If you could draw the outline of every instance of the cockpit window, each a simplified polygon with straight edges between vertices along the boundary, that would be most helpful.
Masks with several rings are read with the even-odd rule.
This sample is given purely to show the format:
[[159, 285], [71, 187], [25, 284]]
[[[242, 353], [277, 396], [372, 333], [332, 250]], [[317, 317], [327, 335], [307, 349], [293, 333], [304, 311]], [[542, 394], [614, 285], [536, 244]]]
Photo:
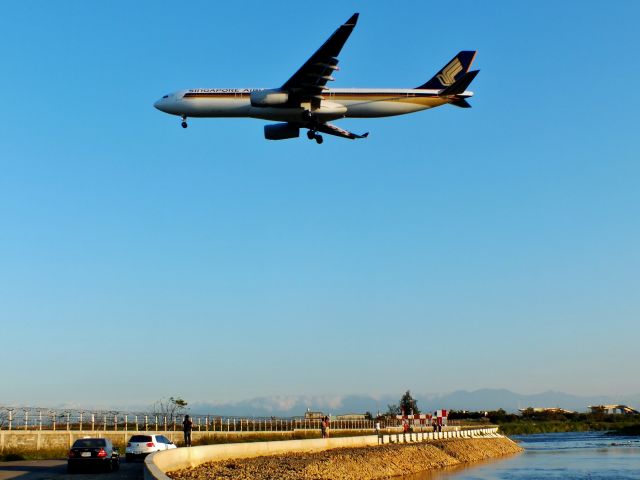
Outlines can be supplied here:
[[165, 99], [169, 97], [169, 95], [165, 95], [161, 98]]

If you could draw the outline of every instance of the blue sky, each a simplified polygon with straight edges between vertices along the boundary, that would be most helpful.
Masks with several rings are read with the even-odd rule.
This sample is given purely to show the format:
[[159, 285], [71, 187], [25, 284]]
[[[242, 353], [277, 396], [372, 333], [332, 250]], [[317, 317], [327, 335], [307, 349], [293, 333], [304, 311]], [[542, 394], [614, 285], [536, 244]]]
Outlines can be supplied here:
[[[5, 41], [0, 42], [2, 107], [0, 122], [0, 361], [3, 366], [0, 403], [33, 404], [145, 405], [165, 396], [180, 395], [191, 401], [224, 402], [260, 396], [402, 393], [406, 388], [426, 394], [489, 387], [532, 393], [552, 389], [578, 394], [638, 393], [637, 342], [640, 332], [640, 174], [637, 113], [640, 108], [637, 25], [640, 3], [630, 0], [607, 3], [587, 1], [457, 2], [454, 12], [433, 3], [327, 1], [319, 11], [299, 2], [139, 2], [25, 1], [4, 3], [0, 25]], [[342, 54], [335, 87], [413, 87], [426, 81], [460, 49], [478, 49], [472, 110], [447, 107], [396, 118], [344, 120], [340, 126], [372, 135], [363, 142], [328, 138], [321, 147], [304, 139], [267, 143], [259, 119], [196, 119], [183, 131], [177, 119], [154, 110], [151, 104], [167, 91], [199, 87], [274, 87], [283, 83], [344, 20], [357, 10], [362, 16]]]

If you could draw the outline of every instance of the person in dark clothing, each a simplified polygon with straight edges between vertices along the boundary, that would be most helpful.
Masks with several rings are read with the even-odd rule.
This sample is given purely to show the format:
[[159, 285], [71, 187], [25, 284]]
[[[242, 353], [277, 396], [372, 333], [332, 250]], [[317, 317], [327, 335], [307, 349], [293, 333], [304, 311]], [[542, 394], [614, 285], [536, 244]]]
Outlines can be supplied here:
[[185, 415], [183, 423], [184, 441], [186, 446], [190, 447], [191, 445], [191, 438], [192, 426], [193, 424], [189, 417], [189, 415]]
[[322, 438], [329, 438], [329, 429], [330, 421], [328, 416], [325, 416], [322, 420], [321, 424]]

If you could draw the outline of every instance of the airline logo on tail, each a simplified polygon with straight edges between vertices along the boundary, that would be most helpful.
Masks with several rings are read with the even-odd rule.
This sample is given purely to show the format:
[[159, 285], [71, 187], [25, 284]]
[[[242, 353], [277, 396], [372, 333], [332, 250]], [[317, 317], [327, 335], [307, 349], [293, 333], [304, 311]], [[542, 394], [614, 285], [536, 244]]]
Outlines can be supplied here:
[[443, 86], [448, 86], [454, 83], [456, 75], [457, 75], [463, 70], [463, 66], [456, 56], [446, 67], [444, 67], [441, 73], [437, 75], [437, 79], [440, 81]]

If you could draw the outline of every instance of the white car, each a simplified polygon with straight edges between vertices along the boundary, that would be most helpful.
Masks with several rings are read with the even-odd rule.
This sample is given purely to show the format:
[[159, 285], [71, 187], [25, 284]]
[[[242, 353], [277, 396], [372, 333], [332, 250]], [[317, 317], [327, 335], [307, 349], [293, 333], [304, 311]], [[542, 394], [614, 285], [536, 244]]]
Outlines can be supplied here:
[[141, 458], [151, 453], [159, 451], [177, 448], [175, 444], [163, 435], [149, 434], [151, 435], [133, 435], [128, 441], [125, 452], [126, 460], [131, 461], [137, 458]]

